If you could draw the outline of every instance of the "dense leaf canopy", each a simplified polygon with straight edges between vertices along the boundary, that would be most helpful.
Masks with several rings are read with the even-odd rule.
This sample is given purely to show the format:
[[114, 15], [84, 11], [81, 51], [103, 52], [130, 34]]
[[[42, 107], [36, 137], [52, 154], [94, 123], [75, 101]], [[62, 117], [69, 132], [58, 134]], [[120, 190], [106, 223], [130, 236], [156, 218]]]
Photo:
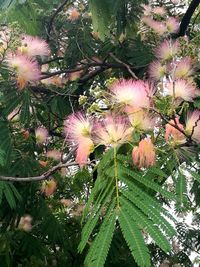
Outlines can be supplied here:
[[144, 267], [157, 266], [199, 266], [200, 262], [200, 162], [199, 158], [200, 140], [200, 23], [199, 0], [186, 1], [170, 0], [163, 1], [123, 0], [3, 0], [0, 4], [0, 207], [0, 267], [81, 266], [93, 267], [110, 266]]

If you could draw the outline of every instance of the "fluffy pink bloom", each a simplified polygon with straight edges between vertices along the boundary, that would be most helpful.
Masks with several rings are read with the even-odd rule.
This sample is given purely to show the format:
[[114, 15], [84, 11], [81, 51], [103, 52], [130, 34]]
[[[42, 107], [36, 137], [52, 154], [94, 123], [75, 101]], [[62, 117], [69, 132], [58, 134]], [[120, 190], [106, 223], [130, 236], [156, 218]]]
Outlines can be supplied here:
[[61, 159], [61, 152], [58, 150], [48, 150], [46, 154], [47, 159], [48, 158], [51, 158], [57, 161], [60, 161]]
[[77, 144], [78, 142], [79, 144], [81, 139], [87, 137], [88, 139], [91, 135], [93, 125], [92, 124], [91, 120], [80, 112], [70, 115], [65, 121], [64, 124], [64, 129], [66, 136], [67, 139], [73, 143]]
[[179, 79], [175, 81], [176, 82], [170, 81], [166, 82], [165, 86], [167, 91], [167, 94], [173, 96], [177, 99], [182, 99], [186, 101], [193, 101], [193, 100], [196, 96], [196, 88], [192, 83], [182, 79]]
[[150, 17], [143, 17], [142, 19], [144, 23], [148, 26], [154, 31], [158, 34], [161, 35], [163, 35], [167, 30], [167, 29], [164, 23], [160, 22], [155, 20]]
[[179, 131], [179, 130], [172, 126], [173, 125], [179, 127], [179, 129], [184, 131], [184, 126], [179, 122], [179, 118], [176, 118], [174, 122], [174, 120], [170, 120], [168, 124], [165, 125], [165, 138], [166, 142], [171, 142], [175, 144], [182, 144], [186, 142], [186, 138], [184, 134]]
[[71, 21], [75, 21], [79, 18], [80, 14], [76, 8], [71, 8], [69, 11], [69, 18]]
[[153, 9], [153, 13], [157, 15], [161, 15], [161, 16], [166, 14], [166, 11], [164, 7], [158, 6], [154, 8]]
[[89, 138], [84, 138], [84, 137], [80, 140], [80, 144], [79, 142], [76, 153], [76, 162], [80, 165], [78, 166], [82, 167], [87, 164], [87, 160], [89, 155], [90, 155], [91, 151], [92, 153], [94, 149], [94, 146], [93, 141]]
[[48, 181], [44, 181], [41, 188], [41, 192], [45, 194], [44, 195], [48, 197], [52, 195], [53, 195], [57, 188], [57, 182], [53, 179], [52, 179]]
[[36, 140], [38, 144], [42, 144], [46, 142], [47, 142], [48, 136], [48, 130], [46, 128], [42, 127], [38, 127], [35, 131], [35, 134]]
[[179, 43], [178, 41], [166, 40], [163, 42], [162, 42], [156, 51], [156, 54], [157, 58], [158, 58], [165, 61], [165, 60], [169, 60], [173, 58], [175, 56], [176, 56], [179, 50]]
[[153, 129], [153, 128], [155, 125], [155, 119], [148, 113], [143, 110], [137, 110], [129, 115], [129, 119], [131, 124], [134, 129], [143, 130], [148, 130]]
[[166, 65], [164, 65], [159, 61], [153, 61], [149, 66], [149, 73], [150, 77], [156, 80], [158, 80], [162, 79], [165, 75], [167, 71]]
[[87, 162], [88, 157], [90, 153], [94, 150], [94, 144], [91, 138], [92, 130], [93, 126], [91, 120], [80, 112], [79, 112], [69, 116], [67, 120], [65, 120], [64, 125], [64, 129], [66, 136], [67, 139], [73, 144], [77, 147], [76, 152], [76, 161], [81, 167], [85, 165]]
[[142, 6], [144, 14], [144, 16], [148, 16], [151, 15], [152, 9], [150, 5], [147, 5], [143, 4], [140, 6]]
[[131, 80], [120, 80], [112, 84], [111, 88], [110, 88], [114, 102], [118, 103], [127, 108], [130, 107], [135, 109], [139, 109], [143, 107], [148, 108], [150, 105], [150, 99], [152, 95], [152, 90], [151, 85], [147, 82], [140, 80], [133, 80], [129, 79]]
[[7, 28], [1, 31], [0, 32], [0, 54], [3, 54], [8, 47], [8, 45], [10, 41], [10, 30]]
[[110, 114], [105, 117], [105, 119], [100, 122], [97, 122], [94, 127], [94, 140], [96, 144], [100, 144], [108, 146], [110, 145], [112, 146], [116, 146], [127, 142], [131, 137], [132, 130], [129, 125], [129, 123], [125, 117], [119, 116], [118, 117], [114, 115]]
[[145, 138], [139, 142], [139, 145], [133, 149], [132, 154], [133, 164], [139, 167], [139, 168], [146, 167], [154, 166], [156, 157], [155, 150], [154, 146], [150, 138]]
[[173, 17], [169, 17], [166, 21], [166, 26], [169, 33], [177, 33], [179, 29], [179, 23], [176, 19], [176, 18]]
[[21, 217], [20, 220], [18, 227], [20, 229], [24, 230], [26, 232], [30, 232], [32, 229], [32, 217], [29, 215], [25, 215]]
[[37, 37], [35, 37], [26, 35], [22, 38], [21, 42], [21, 46], [18, 49], [18, 51], [22, 53], [29, 57], [42, 56], [49, 56], [50, 54], [50, 50], [47, 43], [43, 40]]
[[182, 78], [186, 78], [192, 75], [193, 73], [192, 63], [192, 59], [190, 57], [186, 57], [184, 58], [179, 61], [175, 62], [174, 71], [172, 69], [172, 75], [175, 79]]
[[19, 54], [14, 55], [10, 54], [7, 58], [7, 63], [10, 69], [11, 69], [15, 72], [19, 89], [23, 89], [27, 84], [29, 82], [35, 82], [39, 80], [41, 76], [39, 68], [37, 62], [26, 57], [22, 55], [17, 55]]
[[195, 142], [200, 143], [200, 110], [196, 110], [194, 111], [189, 113], [187, 117], [186, 124], [185, 132], [189, 135], [193, 135], [191, 137]]

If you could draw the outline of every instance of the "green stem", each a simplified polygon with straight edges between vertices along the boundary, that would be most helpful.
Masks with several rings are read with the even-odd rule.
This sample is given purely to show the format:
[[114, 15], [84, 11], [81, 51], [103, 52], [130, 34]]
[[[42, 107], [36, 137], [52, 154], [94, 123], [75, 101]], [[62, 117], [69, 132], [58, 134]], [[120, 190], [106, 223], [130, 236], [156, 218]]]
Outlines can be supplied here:
[[118, 180], [118, 176], [117, 161], [117, 154], [116, 147], [114, 147], [114, 173], [115, 177], [116, 189], [116, 193], [117, 205], [117, 209], [118, 211], [120, 207], [119, 202], [119, 189]]

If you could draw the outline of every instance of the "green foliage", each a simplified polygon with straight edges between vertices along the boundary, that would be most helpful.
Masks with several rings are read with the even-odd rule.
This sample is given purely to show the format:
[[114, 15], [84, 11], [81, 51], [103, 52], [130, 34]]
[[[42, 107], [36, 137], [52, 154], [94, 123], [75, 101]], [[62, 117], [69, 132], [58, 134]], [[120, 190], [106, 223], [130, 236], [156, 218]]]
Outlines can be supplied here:
[[[87, 100], [80, 107], [96, 120], [101, 119], [101, 115], [109, 110], [113, 113], [114, 109], [110, 104], [110, 92], [107, 85], [119, 78], [131, 79], [135, 75], [140, 79], [146, 80], [149, 75], [148, 66], [154, 57], [154, 52], [161, 38], [146, 29], [141, 20], [142, 9], [141, 4], [148, 1], [122, 0], [86, 0], [69, 1], [59, 9], [65, 2], [57, 0], [3, 0], [0, 4], [0, 13], [1, 30], [8, 29], [12, 32], [8, 50], [13, 53], [19, 45], [19, 35], [24, 34], [38, 35], [47, 40], [52, 53], [50, 57], [39, 57], [35, 58], [42, 70], [42, 77], [55, 78], [53, 85], [51, 79], [30, 83], [24, 89], [19, 90], [14, 71], [9, 70], [4, 55], [0, 54], [0, 176], [9, 176], [16, 178], [16, 182], [0, 181], [0, 267], [84, 266], [93, 267], [116, 267], [121, 266], [140, 267], [161, 266], [166, 259], [170, 261], [170, 266], [177, 264], [192, 266], [189, 256], [191, 252], [200, 249], [199, 227], [200, 223], [199, 211], [200, 201], [199, 146], [189, 136], [184, 144], [175, 144], [165, 141], [165, 123], [177, 115], [184, 127], [188, 110], [199, 109], [199, 96], [191, 103], [184, 101], [178, 108], [174, 107], [172, 96], [162, 96], [153, 98], [156, 117], [160, 111], [164, 119], [155, 118], [159, 123], [154, 131], [136, 131], [128, 143], [116, 148], [100, 146], [96, 147], [87, 165], [83, 167], [74, 166], [53, 172], [49, 178], [56, 181], [56, 191], [50, 196], [45, 195], [43, 182], [18, 182], [17, 177], [29, 177], [41, 175], [56, 165], [60, 160], [47, 157], [48, 150], [58, 150], [62, 155], [63, 163], [70, 154], [69, 162], [75, 161], [74, 149], [64, 138], [63, 122], [69, 114], [81, 109], [78, 104], [80, 95]], [[152, 137], [157, 158], [155, 166], [140, 169], [133, 165], [131, 155], [133, 147], [137, 146], [140, 140], [148, 136]], [[183, 55], [194, 56], [197, 61], [199, 35], [194, 24], [194, 33], [181, 52]], [[170, 207], [174, 202], [176, 217], [182, 216], [184, 212], [192, 212], [194, 225], [197, 229], [177, 224]], [[48, 142], [39, 145], [35, 137], [35, 129], [41, 125], [49, 131]], [[183, 9], [175, 6], [167, 0], [166, 7], [169, 14]], [[75, 7], [80, 14], [76, 20], [70, 19], [70, 9]], [[27, 229], [22, 223], [27, 214], [32, 219], [31, 227]], [[172, 240], [179, 238], [180, 244], [178, 253], [172, 245]], [[124, 116], [124, 110], [117, 106], [116, 113]], [[74, 80], [70, 75], [74, 73], [81, 76]], [[155, 83], [155, 88], [158, 92], [162, 86]], [[78, 68], [82, 68], [80, 74], [73, 70]], [[197, 73], [193, 81], [199, 82]], [[160, 4], [153, 1], [152, 6]], [[98, 113], [92, 105], [98, 108]], [[153, 115], [152, 111], [148, 110], [149, 114]]]
[[150, 258], [148, 250], [146, 246], [142, 235], [135, 222], [132, 218], [127, 211], [125, 211], [123, 205], [122, 207], [119, 215], [119, 219], [120, 227], [129, 247], [134, 258], [138, 265], [142, 267], [146, 267], [151, 266], [150, 263]]

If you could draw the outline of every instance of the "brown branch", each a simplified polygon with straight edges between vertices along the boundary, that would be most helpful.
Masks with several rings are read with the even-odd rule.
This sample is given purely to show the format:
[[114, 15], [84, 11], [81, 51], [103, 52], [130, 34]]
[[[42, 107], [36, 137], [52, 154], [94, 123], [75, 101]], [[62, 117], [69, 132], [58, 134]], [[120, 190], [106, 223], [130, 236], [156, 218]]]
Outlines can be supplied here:
[[196, 9], [200, 3], [200, 0], [192, 0], [185, 14], [182, 19], [179, 30], [178, 35], [177, 33], [176, 37], [184, 36], [185, 35], [190, 22], [192, 16]]
[[50, 34], [52, 30], [53, 24], [56, 17], [63, 9], [63, 8], [67, 3], [69, 0], [65, 0], [62, 4], [59, 5], [51, 18], [48, 24], [47, 31], [47, 36], [46, 41], [48, 42], [50, 38]]
[[[94, 62], [89, 62], [75, 68], [69, 69], [65, 69], [57, 71], [50, 73], [45, 73], [47, 72], [42, 73], [43, 75], [41, 79], [46, 79], [50, 77], [62, 74], [66, 74], [75, 72], [83, 70], [87, 70], [92, 67], [94, 68], [97, 67], [97, 69], [97, 70], [94, 69], [93, 71], [97, 71], [97, 73], [102, 72], [110, 68], [120, 68], [124, 69], [125, 67], [127, 70], [127, 64], [122, 62], [123, 63], [118, 63], [100, 62], [96, 62], [92, 61]], [[136, 77], [132, 70], [139, 70], [144, 68], [147, 66], [133, 66], [129, 65], [128, 67], [129, 69], [129, 73], [131, 70], [132, 76]], [[101, 67], [101, 72], [100, 69], [99, 67]], [[89, 73], [88, 74], [89, 76]]]
[[121, 64], [126, 68], [133, 78], [138, 79], [138, 78], [135, 74], [131, 69], [131, 66], [130, 65], [125, 63], [125, 62], [122, 61], [118, 58], [112, 53], [109, 53], [110, 56], [117, 62]]
[[23, 182], [27, 182], [38, 181], [46, 180], [47, 179], [57, 171], [65, 167], [75, 166], [78, 164], [75, 162], [68, 162], [66, 163], [60, 163], [57, 165], [53, 167], [49, 170], [38, 176], [28, 177], [21, 177], [3, 176], [1, 174], [0, 179], [0, 180], [5, 181]]

